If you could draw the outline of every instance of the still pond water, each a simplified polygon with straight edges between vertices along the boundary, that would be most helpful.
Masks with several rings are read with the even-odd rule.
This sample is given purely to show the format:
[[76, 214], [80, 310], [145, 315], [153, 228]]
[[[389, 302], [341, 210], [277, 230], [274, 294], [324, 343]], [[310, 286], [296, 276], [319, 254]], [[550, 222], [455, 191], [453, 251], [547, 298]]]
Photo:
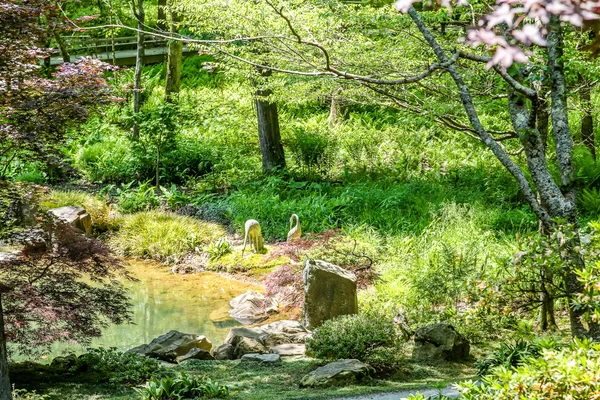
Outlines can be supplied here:
[[[135, 261], [128, 261], [130, 273], [139, 280], [135, 282], [125, 282], [133, 305], [133, 325], [111, 326], [104, 330], [103, 336], [92, 341], [91, 347], [114, 347], [123, 351], [144, 343], [148, 343], [153, 339], [171, 330], [205, 335], [216, 347], [223, 342], [231, 328], [240, 324], [228, 317], [229, 300], [249, 290], [261, 290], [258, 286], [229, 279], [214, 273], [206, 272], [186, 275], [174, 274], [166, 267], [155, 263]], [[49, 358], [70, 352], [83, 353], [86, 347], [78, 344], [57, 343], [52, 348]]]

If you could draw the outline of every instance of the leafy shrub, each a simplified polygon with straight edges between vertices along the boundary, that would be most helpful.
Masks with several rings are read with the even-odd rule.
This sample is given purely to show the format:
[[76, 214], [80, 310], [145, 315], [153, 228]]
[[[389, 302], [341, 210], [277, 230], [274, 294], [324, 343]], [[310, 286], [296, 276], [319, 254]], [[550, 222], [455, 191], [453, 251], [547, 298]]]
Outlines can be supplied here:
[[303, 127], [299, 126], [294, 129], [293, 134], [287, 143], [293, 157], [297, 164], [304, 168], [307, 174], [310, 175], [316, 171], [322, 173], [332, 166], [334, 159], [334, 143], [330, 137], [325, 133], [317, 131], [308, 130]]
[[28, 170], [17, 173], [12, 176], [12, 180], [16, 182], [26, 182], [38, 184], [44, 184], [47, 178], [46, 174], [42, 171], [35, 169]]
[[387, 373], [392, 372], [399, 368], [403, 351], [403, 344], [391, 319], [387, 315], [373, 314], [366, 314], [342, 316], [326, 321], [315, 330], [311, 338], [307, 340], [307, 353], [318, 358], [333, 359], [356, 359], [368, 363], [381, 373]]
[[585, 212], [595, 215], [600, 215], [600, 188], [584, 188], [578, 198], [579, 207]]
[[229, 396], [229, 391], [227, 387], [213, 382], [208, 378], [199, 376], [194, 376], [184, 373], [180, 373], [176, 378], [166, 377], [159, 379], [153, 378], [135, 392], [144, 400], [162, 400], [202, 398], [202, 399], [223, 398]]
[[33, 391], [29, 391], [25, 389], [14, 389], [12, 392], [12, 399], [15, 400], [47, 400], [51, 399], [49, 395], [45, 395], [37, 394], [35, 390]]
[[232, 244], [225, 238], [218, 238], [215, 242], [211, 242], [209, 246], [205, 250], [209, 255], [209, 260], [217, 260], [228, 254], [232, 253], [233, 249]]
[[163, 212], [156, 210], [127, 215], [122, 218], [120, 230], [109, 239], [110, 246], [123, 256], [132, 256], [144, 258], [150, 258], [169, 263], [175, 263], [188, 253], [199, 251], [203, 246], [224, 235], [224, 231], [217, 225], [192, 218]]
[[476, 368], [478, 375], [486, 375], [494, 367], [501, 365], [507, 368], [515, 367], [521, 364], [531, 357], [536, 357], [540, 355], [541, 349], [539, 345], [521, 340], [517, 340], [514, 344], [508, 343], [502, 343], [498, 350], [494, 351], [489, 357], [476, 363]]
[[73, 372], [85, 372], [96, 377], [97, 381], [124, 384], [139, 384], [153, 377], [163, 375], [163, 370], [158, 361], [135, 353], [124, 353], [116, 350], [116, 348], [100, 348], [96, 349], [88, 349], [89, 352], [78, 357], [75, 364], [71, 369]]
[[521, 399], [540, 400], [561, 399], [582, 400], [597, 399], [600, 393], [600, 344], [587, 341], [576, 340], [567, 348], [559, 351], [543, 350], [540, 357], [527, 359], [522, 365], [510, 368], [501, 365], [491, 370], [490, 374], [482, 378], [481, 384], [473, 382], [462, 384], [462, 399], [469, 400], [504, 400]]
[[451, 400], [452, 398], [453, 397], [449, 397], [442, 394], [441, 393], [435, 396], [426, 396], [420, 393], [418, 393], [413, 395], [409, 395], [407, 399], [410, 400]]
[[142, 211], [146, 211], [158, 207], [160, 204], [159, 199], [155, 192], [155, 187], [151, 186], [148, 182], [141, 184], [136, 188], [132, 189], [133, 182], [116, 189], [116, 197], [120, 211], [127, 213], [132, 213]]

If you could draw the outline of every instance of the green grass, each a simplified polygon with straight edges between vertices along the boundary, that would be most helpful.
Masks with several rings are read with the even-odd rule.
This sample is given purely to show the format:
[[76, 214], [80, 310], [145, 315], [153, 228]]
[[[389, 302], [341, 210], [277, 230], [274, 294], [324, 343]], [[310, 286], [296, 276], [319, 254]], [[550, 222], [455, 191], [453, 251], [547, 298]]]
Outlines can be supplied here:
[[199, 251], [212, 241], [225, 235], [224, 230], [216, 224], [200, 221], [189, 217], [181, 216], [156, 210], [122, 216], [119, 231], [109, 238], [108, 243], [120, 255], [126, 257], [135, 257], [153, 259], [163, 262], [172, 263], [176, 262], [189, 253]]
[[[396, 377], [388, 379], [376, 379], [362, 385], [355, 385], [322, 389], [299, 389], [298, 384], [304, 375], [320, 366], [324, 363], [318, 360], [286, 361], [276, 367], [256, 364], [243, 364], [238, 361], [203, 361], [191, 360], [176, 368], [194, 374], [205, 375], [213, 381], [228, 386], [231, 392], [230, 399], [234, 400], [297, 399], [330, 399], [336, 397], [418, 388], [445, 387], [448, 383], [474, 376], [472, 366], [467, 364], [448, 363], [433, 365], [407, 363], [405, 370]], [[49, 394], [53, 400], [99, 400], [136, 399], [134, 390], [112, 385], [101, 384], [59, 383], [33, 384], [28, 383], [25, 387], [43, 393]]]

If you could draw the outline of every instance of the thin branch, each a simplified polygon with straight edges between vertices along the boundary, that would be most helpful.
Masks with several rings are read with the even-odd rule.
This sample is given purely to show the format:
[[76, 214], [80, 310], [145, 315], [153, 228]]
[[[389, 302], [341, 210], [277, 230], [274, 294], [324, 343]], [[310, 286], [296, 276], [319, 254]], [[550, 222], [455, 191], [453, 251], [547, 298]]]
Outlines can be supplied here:
[[[493, 68], [507, 83], [517, 91], [526, 96], [530, 98], [533, 98], [537, 96], [537, 91], [523, 85], [517, 81], [511, 76], [508, 73], [506, 69], [496, 64]], [[473, 61], [484, 63], [490, 62], [491, 57], [478, 55], [462, 51], [458, 51], [460, 57]]]

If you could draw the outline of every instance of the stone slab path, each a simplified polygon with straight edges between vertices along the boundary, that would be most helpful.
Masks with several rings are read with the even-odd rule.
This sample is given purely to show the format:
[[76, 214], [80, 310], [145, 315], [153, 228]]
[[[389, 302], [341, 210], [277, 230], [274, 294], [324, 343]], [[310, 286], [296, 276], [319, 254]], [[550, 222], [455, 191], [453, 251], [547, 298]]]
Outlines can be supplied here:
[[424, 394], [426, 397], [430, 397], [435, 399], [437, 395], [441, 393], [443, 395], [452, 398], [459, 398], [459, 392], [451, 384], [442, 389], [429, 389], [425, 388], [421, 389], [414, 389], [392, 392], [381, 393], [357, 396], [338, 398], [331, 400], [399, 400], [418, 393]]

